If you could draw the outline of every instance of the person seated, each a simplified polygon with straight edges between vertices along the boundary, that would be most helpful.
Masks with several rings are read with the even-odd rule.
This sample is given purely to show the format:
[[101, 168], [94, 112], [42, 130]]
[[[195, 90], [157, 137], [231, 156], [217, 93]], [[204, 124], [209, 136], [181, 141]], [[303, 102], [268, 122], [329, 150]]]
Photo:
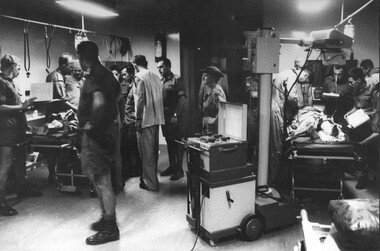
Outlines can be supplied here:
[[325, 106], [324, 113], [329, 116], [333, 117], [335, 122], [339, 124], [344, 123], [344, 114], [351, 109], [354, 103], [352, 95], [353, 89], [348, 83], [348, 79], [345, 67], [340, 65], [333, 65], [333, 74], [327, 77], [324, 82], [322, 86], [322, 92], [326, 94], [332, 93], [340, 95], [337, 97], [328, 97], [324, 96], [322, 101]]

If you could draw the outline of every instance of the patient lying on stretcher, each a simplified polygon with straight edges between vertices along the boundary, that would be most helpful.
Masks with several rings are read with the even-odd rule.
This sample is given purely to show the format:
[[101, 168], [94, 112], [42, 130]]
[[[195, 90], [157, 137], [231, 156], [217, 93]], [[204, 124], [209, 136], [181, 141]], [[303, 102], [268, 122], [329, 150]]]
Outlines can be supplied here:
[[297, 114], [293, 119], [292, 123], [287, 127], [288, 138], [285, 140], [291, 140], [300, 137], [309, 137], [312, 141], [316, 140], [326, 142], [341, 142], [346, 140], [346, 135], [341, 129], [341, 125], [334, 123], [333, 119], [329, 117], [319, 110], [312, 107], [308, 106], [299, 110]]

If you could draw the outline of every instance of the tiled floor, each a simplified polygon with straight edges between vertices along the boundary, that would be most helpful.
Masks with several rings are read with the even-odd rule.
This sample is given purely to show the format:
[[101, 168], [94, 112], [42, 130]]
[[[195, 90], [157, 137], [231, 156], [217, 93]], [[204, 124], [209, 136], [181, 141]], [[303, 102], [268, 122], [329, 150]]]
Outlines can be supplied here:
[[[10, 195], [10, 203], [18, 210], [19, 214], [13, 217], [0, 217], [0, 250], [39, 250], [134, 250], [158, 251], [174, 250], [191, 250], [196, 240], [196, 235], [190, 229], [186, 220], [186, 210], [187, 198], [185, 178], [174, 182], [165, 177], [159, 177], [161, 190], [157, 193], [139, 189], [139, 178], [129, 179], [123, 192], [117, 195], [117, 219], [120, 230], [120, 240], [95, 247], [86, 245], [85, 238], [95, 233], [89, 229], [89, 224], [98, 219], [99, 213], [97, 199], [91, 197], [88, 188], [82, 189], [80, 194], [68, 194], [57, 191], [54, 186], [47, 185], [47, 171], [44, 165], [28, 173], [30, 180], [38, 185], [44, 195], [38, 198], [31, 198], [19, 201]], [[252, 242], [246, 242], [234, 237], [219, 242], [216, 248], [211, 247], [206, 240], [198, 239], [194, 250], [293, 250], [293, 246], [302, 238], [302, 226], [298, 223], [292, 226], [265, 233], [260, 239]], [[329, 197], [318, 195], [311, 199], [307, 198], [302, 201], [304, 207], [308, 210], [311, 220], [329, 225], [329, 218], [327, 214], [327, 205]], [[161, 151], [159, 161], [159, 169], [163, 171], [167, 166], [166, 151]]]

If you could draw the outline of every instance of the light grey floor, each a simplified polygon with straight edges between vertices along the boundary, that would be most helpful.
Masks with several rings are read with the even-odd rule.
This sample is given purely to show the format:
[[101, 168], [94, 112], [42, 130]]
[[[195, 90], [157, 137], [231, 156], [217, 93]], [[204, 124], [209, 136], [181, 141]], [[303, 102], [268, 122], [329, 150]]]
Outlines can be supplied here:
[[[196, 239], [196, 235], [191, 231], [186, 220], [186, 178], [174, 182], [165, 177], [160, 177], [160, 189], [158, 193], [145, 191], [139, 188], [139, 178], [129, 179], [123, 192], [117, 195], [117, 220], [120, 230], [120, 240], [95, 247], [86, 245], [85, 238], [95, 233], [88, 228], [90, 224], [98, 219], [99, 213], [97, 199], [91, 197], [88, 189], [83, 189], [81, 194], [65, 194], [46, 184], [47, 171], [45, 165], [29, 172], [30, 180], [42, 184], [42, 191], [44, 196], [37, 198], [31, 198], [19, 201], [11, 196], [10, 203], [18, 210], [19, 214], [13, 217], [0, 217], [0, 250], [34, 250], [38, 251], [49, 250], [142, 250], [150, 251], [169, 250], [191, 250]], [[211, 247], [206, 241], [199, 239], [194, 250], [293, 250], [293, 248], [302, 237], [301, 225], [299, 223], [290, 227], [266, 233], [258, 240], [251, 242], [245, 242], [235, 238], [229, 238], [223, 242], [219, 242], [217, 247]], [[167, 167], [167, 161], [166, 152], [160, 152], [159, 169], [162, 170]]]

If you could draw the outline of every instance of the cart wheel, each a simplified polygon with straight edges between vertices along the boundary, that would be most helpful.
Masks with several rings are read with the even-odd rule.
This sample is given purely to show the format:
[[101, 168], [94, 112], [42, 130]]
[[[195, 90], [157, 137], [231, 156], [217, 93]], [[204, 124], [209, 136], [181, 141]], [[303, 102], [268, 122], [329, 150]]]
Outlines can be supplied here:
[[188, 224], [189, 228], [192, 230], [196, 229], [195, 228], [195, 225], [193, 225], [189, 223]]
[[59, 191], [61, 191], [61, 189], [63, 185], [62, 183], [57, 183], [56, 185], [56, 189]]
[[97, 194], [95, 190], [94, 190], [90, 192], [91, 194], [91, 198], [96, 198], [97, 196]]
[[241, 237], [245, 240], [249, 241], [253, 241], [257, 239], [262, 235], [263, 229], [263, 224], [264, 226], [262, 219], [257, 215], [247, 215], [242, 221], [240, 227], [241, 232], [240, 230]]
[[211, 240], [210, 238], [209, 242], [210, 246], [215, 247], [217, 246], [217, 241], [215, 240]]
[[291, 198], [295, 199], [295, 195], [294, 190], [293, 192], [292, 190], [290, 194]]

